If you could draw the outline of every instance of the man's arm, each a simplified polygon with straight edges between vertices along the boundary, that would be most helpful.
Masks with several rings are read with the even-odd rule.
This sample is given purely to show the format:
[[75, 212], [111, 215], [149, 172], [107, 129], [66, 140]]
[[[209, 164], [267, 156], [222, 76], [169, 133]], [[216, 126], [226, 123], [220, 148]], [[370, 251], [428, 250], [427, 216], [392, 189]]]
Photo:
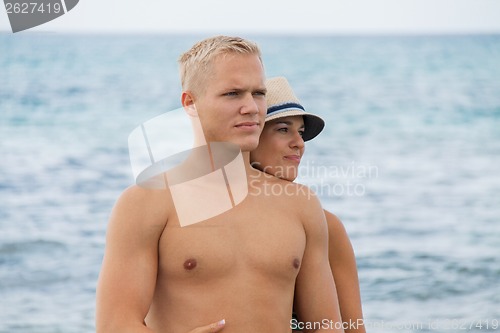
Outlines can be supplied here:
[[366, 332], [363, 321], [359, 282], [356, 261], [354, 251], [351, 242], [343, 224], [339, 218], [330, 212], [325, 210], [325, 214], [328, 226], [329, 242], [329, 260], [338, 295], [342, 320], [345, 324], [345, 333], [362, 333]]
[[153, 332], [143, 323], [153, 298], [158, 266], [158, 242], [166, 222], [167, 216], [167, 205], [165, 191], [148, 190], [133, 186], [125, 191], [118, 200], [112, 212], [108, 227], [106, 241], [106, 248], [97, 289], [96, 320], [96, 329], [98, 333], [125, 333], [129, 332], [138, 333], [148, 333]]
[[[306, 235], [306, 246], [299, 273], [296, 280], [295, 309], [301, 322], [305, 323], [303, 332], [343, 332], [337, 295], [328, 259], [328, 232], [325, 215], [317, 197], [312, 192], [308, 191], [306, 197], [301, 199], [299, 206], [302, 212], [303, 223]], [[308, 324], [315, 329], [308, 330]]]
[[[144, 320], [150, 307], [154, 292], [158, 267], [158, 243], [167, 222], [171, 200], [167, 191], [149, 190], [134, 186], [125, 191], [118, 200], [113, 210], [108, 227], [105, 253], [102, 267], [99, 278], [97, 290], [96, 319], [96, 333], [152, 333], [153, 331], [146, 327]], [[225, 321], [220, 321], [194, 329], [187, 333], [213, 333], [221, 331], [225, 325]]]

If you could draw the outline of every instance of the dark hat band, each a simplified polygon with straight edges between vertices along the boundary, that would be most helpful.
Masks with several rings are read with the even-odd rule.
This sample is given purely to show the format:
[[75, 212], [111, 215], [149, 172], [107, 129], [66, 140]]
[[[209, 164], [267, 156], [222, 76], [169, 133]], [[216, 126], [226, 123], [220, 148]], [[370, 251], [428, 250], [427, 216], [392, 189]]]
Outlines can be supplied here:
[[268, 115], [277, 111], [284, 110], [284, 109], [297, 108], [302, 110], [305, 111], [304, 107], [301, 105], [297, 103], [285, 103], [283, 104], [275, 105], [270, 107], [267, 109], [267, 113]]

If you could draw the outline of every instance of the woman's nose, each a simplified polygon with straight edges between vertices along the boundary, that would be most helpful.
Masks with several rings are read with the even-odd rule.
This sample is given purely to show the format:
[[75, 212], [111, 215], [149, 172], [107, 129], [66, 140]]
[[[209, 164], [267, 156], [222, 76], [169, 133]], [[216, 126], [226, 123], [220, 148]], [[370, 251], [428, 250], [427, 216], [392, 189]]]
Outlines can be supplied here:
[[294, 147], [301, 149], [303, 148], [305, 144], [301, 134], [297, 131], [293, 134], [293, 138], [291, 141], [291, 146]]

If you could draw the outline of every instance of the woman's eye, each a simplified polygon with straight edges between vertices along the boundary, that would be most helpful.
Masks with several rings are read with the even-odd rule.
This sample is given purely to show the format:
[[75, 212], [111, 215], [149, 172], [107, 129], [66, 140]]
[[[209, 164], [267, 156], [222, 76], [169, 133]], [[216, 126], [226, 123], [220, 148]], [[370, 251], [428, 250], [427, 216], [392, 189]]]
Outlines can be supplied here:
[[283, 133], [287, 133], [288, 132], [288, 128], [279, 128], [278, 131]]
[[304, 130], [300, 130], [302, 131], [299, 131], [299, 134], [302, 138], [304, 134]]

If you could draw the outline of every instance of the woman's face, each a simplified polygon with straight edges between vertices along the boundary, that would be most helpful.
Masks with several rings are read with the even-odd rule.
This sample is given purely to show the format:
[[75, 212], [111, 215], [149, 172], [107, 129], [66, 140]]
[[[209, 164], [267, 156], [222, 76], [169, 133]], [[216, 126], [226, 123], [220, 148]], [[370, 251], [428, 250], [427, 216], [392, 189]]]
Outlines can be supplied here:
[[304, 143], [302, 136], [304, 129], [304, 122], [302, 116], [290, 116], [267, 121], [261, 135], [258, 146], [250, 155], [252, 164], [255, 168], [279, 178], [291, 181], [295, 180], [298, 174], [298, 168], [302, 156], [304, 152]]

